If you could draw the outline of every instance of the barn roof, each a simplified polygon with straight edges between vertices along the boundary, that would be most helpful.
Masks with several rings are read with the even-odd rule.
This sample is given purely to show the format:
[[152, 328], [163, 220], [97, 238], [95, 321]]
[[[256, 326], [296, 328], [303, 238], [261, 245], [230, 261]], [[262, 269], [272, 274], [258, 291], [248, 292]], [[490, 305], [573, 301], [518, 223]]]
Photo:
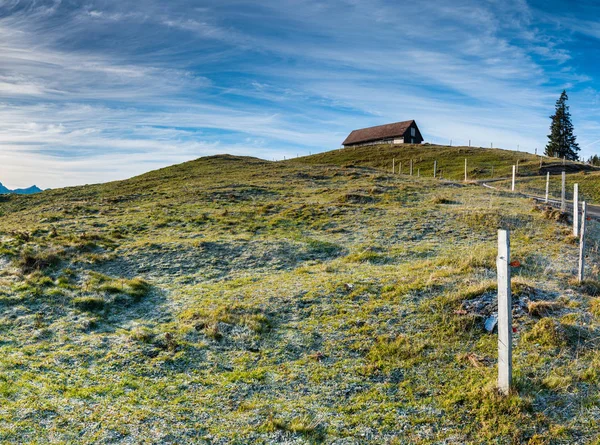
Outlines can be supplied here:
[[355, 144], [357, 143], [373, 141], [377, 140], [402, 136], [415, 120], [410, 120], [406, 121], [371, 127], [352, 131], [343, 143], [343, 145]]

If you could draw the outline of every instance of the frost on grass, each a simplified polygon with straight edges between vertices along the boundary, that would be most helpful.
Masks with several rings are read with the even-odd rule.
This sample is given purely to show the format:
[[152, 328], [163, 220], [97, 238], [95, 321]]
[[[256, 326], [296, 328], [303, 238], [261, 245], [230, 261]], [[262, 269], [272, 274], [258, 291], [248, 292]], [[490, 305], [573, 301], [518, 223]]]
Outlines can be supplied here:
[[[373, 161], [356, 158], [360, 151], [339, 151], [339, 166], [313, 166], [296, 162], [270, 163], [256, 159], [220, 156], [187, 163], [119, 183], [58, 190], [0, 201], [0, 363], [1, 441], [6, 442], [71, 443], [457, 443], [584, 443], [598, 438], [597, 414], [600, 355], [596, 352], [600, 317], [595, 269], [582, 286], [570, 281], [577, 247], [567, 241], [567, 226], [532, 210], [528, 201], [470, 186], [391, 174], [372, 168], [388, 154], [387, 148], [373, 147]], [[505, 399], [495, 391], [496, 336], [483, 330], [483, 322], [495, 309], [495, 230], [506, 224], [512, 231], [512, 249], [521, 266], [514, 268], [515, 390]], [[455, 165], [450, 157], [444, 174], [462, 173], [464, 159]], [[425, 174], [429, 151], [413, 158]]]

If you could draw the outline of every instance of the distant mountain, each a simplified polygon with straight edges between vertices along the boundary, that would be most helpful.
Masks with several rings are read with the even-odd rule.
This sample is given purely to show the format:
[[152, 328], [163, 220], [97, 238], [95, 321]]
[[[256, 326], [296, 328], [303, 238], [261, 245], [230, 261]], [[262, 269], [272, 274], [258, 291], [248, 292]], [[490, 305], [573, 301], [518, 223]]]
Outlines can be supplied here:
[[1, 183], [0, 184], [0, 194], [15, 194], [26, 195], [38, 193], [42, 191], [40, 188], [35, 185], [32, 186], [27, 188], [10, 190]]

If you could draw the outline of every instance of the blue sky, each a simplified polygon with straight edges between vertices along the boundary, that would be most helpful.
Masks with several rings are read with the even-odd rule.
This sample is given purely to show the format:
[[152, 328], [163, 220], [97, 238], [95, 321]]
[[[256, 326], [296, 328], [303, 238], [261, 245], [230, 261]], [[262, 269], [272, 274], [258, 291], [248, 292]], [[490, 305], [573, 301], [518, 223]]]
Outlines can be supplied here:
[[600, 4], [592, 2], [536, 1], [426, 0], [417, 2], [382, 0], [223, 0], [219, 1], [145, 0], [30, 1], [0, 0], [0, 181], [10, 187], [31, 186], [56, 187], [121, 179], [149, 170], [211, 154], [228, 153], [280, 159], [337, 148], [351, 129], [415, 118], [427, 141], [435, 143], [474, 144], [532, 151], [544, 148], [554, 104], [563, 88], [568, 90], [575, 128], [584, 158], [595, 153], [600, 145], [599, 92]]

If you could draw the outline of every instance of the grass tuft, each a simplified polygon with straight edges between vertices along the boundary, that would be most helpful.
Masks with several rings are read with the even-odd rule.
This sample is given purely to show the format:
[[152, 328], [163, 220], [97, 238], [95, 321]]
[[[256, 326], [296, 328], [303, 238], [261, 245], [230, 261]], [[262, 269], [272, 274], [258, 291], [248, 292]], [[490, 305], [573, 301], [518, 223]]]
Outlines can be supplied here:
[[87, 297], [77, 297], [72, 300], [73, 305], [78, 308], [82, 310], [89, 311], [100, 311], [104, 309], [106, 305], [106, 301], [100, 297], [95, 297], [89, 296]]

